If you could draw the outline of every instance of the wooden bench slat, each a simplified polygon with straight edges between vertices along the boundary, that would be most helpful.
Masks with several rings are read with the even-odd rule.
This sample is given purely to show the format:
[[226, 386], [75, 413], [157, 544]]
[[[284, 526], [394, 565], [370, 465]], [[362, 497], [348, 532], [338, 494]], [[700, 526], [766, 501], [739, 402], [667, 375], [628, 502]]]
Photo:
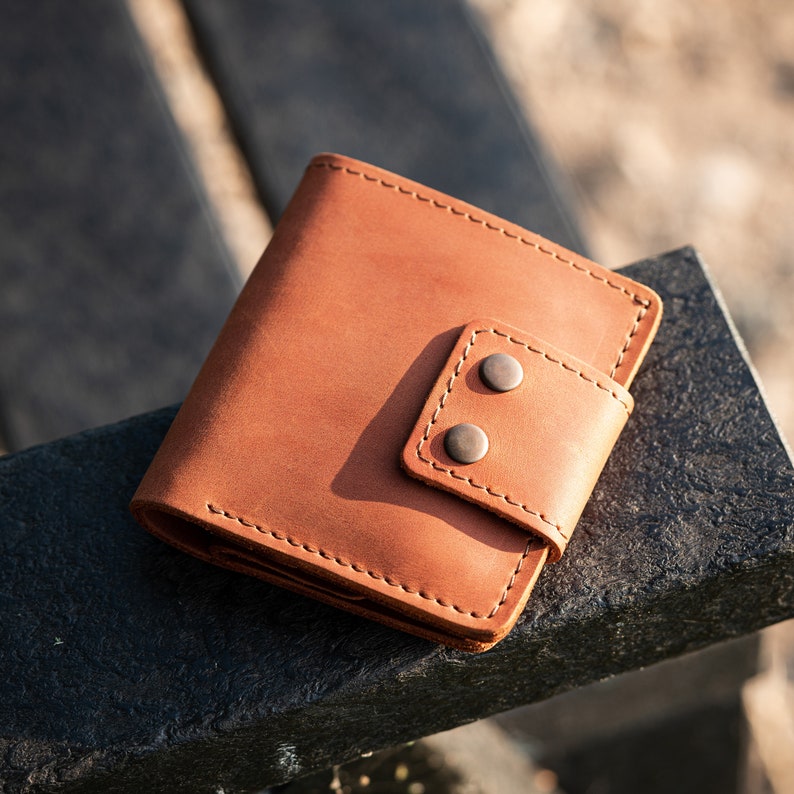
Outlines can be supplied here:
[[167, 783], [169, 791], [209, 792], [274, 784], [372, 749], [389, 746], [750, 631], [794, 615], [794, 529], [791, 515], [794, 469], [694, 252], [686, 249], [632, 266], [624, 271], [658, 290], [665, 301], [665, 320], [633, 389], [638, 406], [618, 444], [563, 561], [545, 571], [514, 633], [482, 656], [454, 652], [193, 559], [148, 536], [128, 515], [127, 504], [174, 413], [170, 408], [0, 459], [0, 628], [0, 757], [10, 790], [25, 790], [25, 779], [48, 784], [64, 779], [76, 791], [138, 791]]
[[310, 157], [319, 151], [338, 151], [395, 171], [514, 221], [575, 250], [586, 251], [558, 175], [517, 106], [471, 13], [461, 0], [347, 0], [341, 3], [312, 0], [249, 2], [242, 0], [183, 0], [202, 49], [226, 103], [234, 127], [272, 217], [279, 217]]
[[0, 7], [0, 173], [0, 433], [12, 450], [172, 403], [183, 398], [232, 303], [238, 287], [237, 278], [123, 1], [105, 2], [43, 0], [34, 4], [12, 3]]

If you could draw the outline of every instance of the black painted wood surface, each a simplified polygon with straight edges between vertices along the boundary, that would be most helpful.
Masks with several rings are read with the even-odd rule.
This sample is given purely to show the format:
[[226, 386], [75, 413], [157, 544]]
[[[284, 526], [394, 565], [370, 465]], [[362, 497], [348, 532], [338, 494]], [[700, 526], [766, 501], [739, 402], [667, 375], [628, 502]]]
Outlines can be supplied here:
[[586, 250], [559, 178], [511, 95], [474, 18], [463, 0], [341, 0], [333, 3], [322, 0], [183, 0], [271, 217], [279, 217], [310, 157], [320, 151], [335, 151], [362, 159], [439, 189], [520, 224], [584, 254]]
[[123, 0], [39, 0], [35, 3], [13, 2], [0, 4], [0, 437], [12, 450], [155, 408], [182, 399], [230, 307], [239, 285], [221, 240]]
[[424, 735], [747, 632], [794, 615], [794, 469], [694, 252], [685, 249], [625, 269], [662, 293], [666, 319], [632, 390], [638, 403], [562, 561], [546, 569], [516, 629], [507, 639], [482, 656], [451, 651], [193, 559], [148, 536], [128, 515], [127, 504], [174, 413], [171, 408], [0, 459], [0, 758], [8, 792], [56, 787], [83, 792], [160, 790], [193, 792], [240, 791], [260, 788], [368, 751]]

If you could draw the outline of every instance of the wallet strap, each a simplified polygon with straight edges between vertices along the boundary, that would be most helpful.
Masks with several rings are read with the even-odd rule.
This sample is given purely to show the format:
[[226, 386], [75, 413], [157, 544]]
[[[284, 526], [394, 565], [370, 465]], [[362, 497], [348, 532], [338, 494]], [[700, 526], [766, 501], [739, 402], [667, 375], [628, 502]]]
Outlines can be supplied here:
[[403, 452], [403, 466], [411, 475], [432, 486], [448, 491], [491, 511], [542, 537], [550, 545], [550, 562], [560, 558], [601, 471], [633, 408], [633, 399], [625, 389], [602, 372], [527, 333], [490, 319], [467, 324], [430, 394]]

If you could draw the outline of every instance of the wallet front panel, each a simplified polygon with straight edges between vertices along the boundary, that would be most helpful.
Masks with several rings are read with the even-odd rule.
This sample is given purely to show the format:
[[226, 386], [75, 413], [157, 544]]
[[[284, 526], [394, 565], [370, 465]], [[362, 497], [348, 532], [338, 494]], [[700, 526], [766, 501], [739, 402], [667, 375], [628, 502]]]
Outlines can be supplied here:
[[463, 327], [474, 318], [488, 315], [546, 341], [627, 388], [658, 325], [661, 303], [651, 291], [487, 213], [379, 169], [333, 154], [313, 159], [265, 254], [250, 278], [133, 501], [133, 512], [151, 531], [186, 551], [459, 647], [482, 650], [506, 634], [520, 612], [547, 556], [546, 544], [533, 534], [465, 499], [413, 479], [400, 466], [401, 451]]

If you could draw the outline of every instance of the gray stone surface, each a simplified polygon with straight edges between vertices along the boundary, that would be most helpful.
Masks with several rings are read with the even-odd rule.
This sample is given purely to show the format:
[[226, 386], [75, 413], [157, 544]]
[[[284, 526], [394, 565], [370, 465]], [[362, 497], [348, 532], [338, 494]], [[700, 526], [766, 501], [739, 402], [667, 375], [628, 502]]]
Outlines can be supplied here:
[[794, 470], [694, 253], [685, 249], [628, 268], [626, 272], [658, 289], [665, 301], [665, 320], [633, 389], [637, 405], [562, 561], [545, 570], [518, 626], [507, 639], [482, 656], [452, 651], [312, 602], [250, 578], [201, 563], [151, 538], [131, 520], [126, 505], [173, 415], [171, 408], [0, 459], [0, 759], [7, 792], [62, 788], [82, 792], [161, 790], [193, 792], [240, 791], [260, 788], [368, 751], [431, 733], [747, 632], [794, 614]]
[[0, 397], [0, 434], [11, 450], [173, 403], [183, 397], [232, 303], [237, 286], [228, 255], [207, 210], [203, 196], [123, 1], [41, 0], [35, 3], [13, 2], [0, 5]]
[[203, 52], [223, 96], [234, 127], [272, 217], [279, 217], [310, 157], [319, 151], [335, 151], [359, 158], [428, 184], [525, 226], [583, 253], [584, 243], [567, 204], [564, 186], [517, 106], [485, 40], [463, 0], [347, 0], [340, 2], [305, 0], [250, 2], [243, 0], [184, 0]]

